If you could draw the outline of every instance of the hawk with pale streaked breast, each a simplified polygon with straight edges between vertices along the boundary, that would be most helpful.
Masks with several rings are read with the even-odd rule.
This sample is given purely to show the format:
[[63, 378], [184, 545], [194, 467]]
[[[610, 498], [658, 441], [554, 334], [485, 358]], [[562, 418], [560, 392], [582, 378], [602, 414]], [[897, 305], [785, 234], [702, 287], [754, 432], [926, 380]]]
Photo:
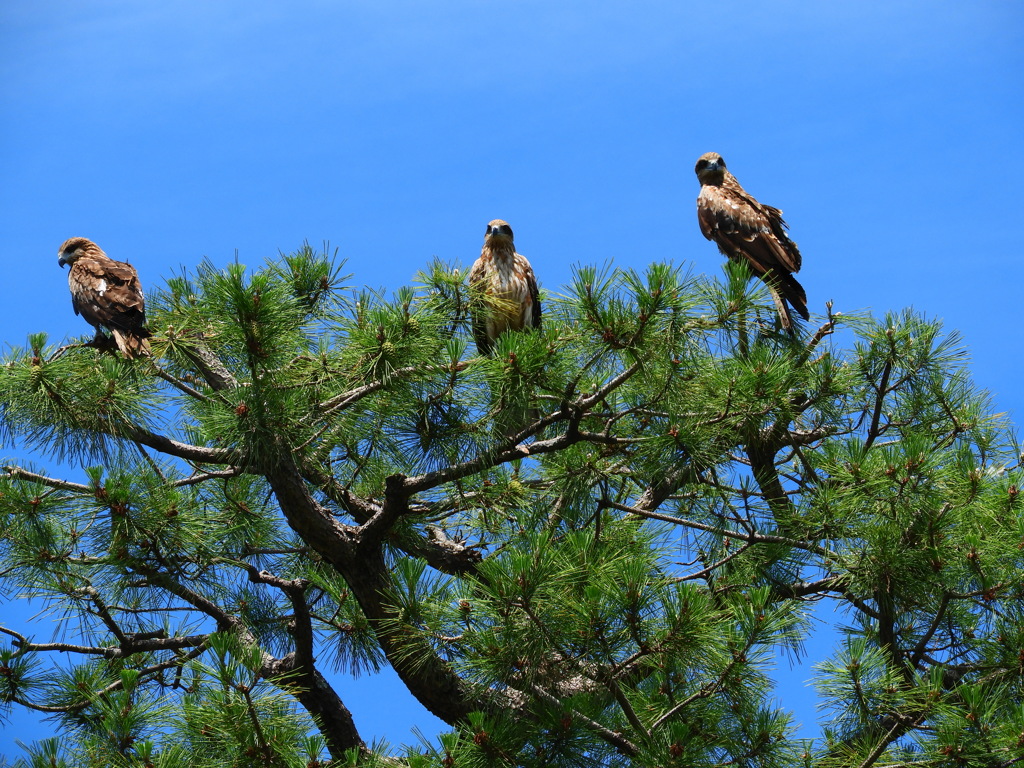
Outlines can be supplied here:
[[508, 330], [518, 331], [541, 327], [541, 306], [538, 296], [538, 284], [529, 261], [515, 250], [512, 229], [507, 222], [496, 218], [488, 224], [481, 254], [470, 270], [469, 283], [478, 295], [472, 310], [474, 336], [480, 353], [489, 354], [500, 334]]

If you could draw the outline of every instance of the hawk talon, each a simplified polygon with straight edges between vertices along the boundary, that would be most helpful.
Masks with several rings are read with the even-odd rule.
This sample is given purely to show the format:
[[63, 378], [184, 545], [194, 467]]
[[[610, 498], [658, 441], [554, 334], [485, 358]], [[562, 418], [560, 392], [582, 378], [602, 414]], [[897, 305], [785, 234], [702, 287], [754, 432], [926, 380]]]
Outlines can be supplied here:
[[101, 351], [113, 351], [117, 349], [116, 341], [111, 337], [104, 334], [99, 330], [97, 330], [95, 337], [82, 345], [86, 347], [94, 348]]

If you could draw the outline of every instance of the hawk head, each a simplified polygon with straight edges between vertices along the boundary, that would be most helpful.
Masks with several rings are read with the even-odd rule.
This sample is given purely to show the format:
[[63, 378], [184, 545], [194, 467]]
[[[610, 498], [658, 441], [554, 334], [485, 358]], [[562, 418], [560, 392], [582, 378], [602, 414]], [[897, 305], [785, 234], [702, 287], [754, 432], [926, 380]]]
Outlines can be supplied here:
[[89, 239], [82, 237], [74, 237], [65, 241], [60, 247], [58, 251], [58, 263], [61, 268], [68, 264], [73, 265], [76, 260], [82, 256], [86, 255], [95, 256], [101, 256], [105, 255], [101, 249]]
[[720, 184], [724, 178], [727, 168], [724, 160], [720, 154], [713, 152], [709, 152], [702, 155], [698, 160], [695, 167], [695, 172], [701, 184]]
[[493, 240], [513, 242], [513, 233], [509, 224], [505, 220], [495, 219], [488, 223], [485, 235], [485, 241], [493, 241]]

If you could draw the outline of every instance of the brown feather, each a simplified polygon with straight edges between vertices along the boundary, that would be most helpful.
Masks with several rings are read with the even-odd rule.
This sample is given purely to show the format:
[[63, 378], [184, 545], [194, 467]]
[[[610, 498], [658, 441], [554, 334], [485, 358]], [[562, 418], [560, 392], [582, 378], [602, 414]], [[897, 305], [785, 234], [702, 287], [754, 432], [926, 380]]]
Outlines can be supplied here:
[[747, 193], [725, 166], [724, 160], [716, 153], [707, 153], [699, 158], [695, 169], [702, 186], [697, 200], [698, 220], [702, 234], [716, 243], [720, 251], [730, 259], [746, 262], [753, 273], [765, 282], [773, 296], [783, 328], [789, 330], [792, 325], [788, 304], [806, 320], [809, 316], [805, 291], [792, 274], [801, 270], [802, 258], [798, 248], [786, 233], [787, 226], [779, 209], [760, 203]]
[[70, 264], [68, 279], [74, 311], [79, 314], [97, 330], [98, 335], [102, 336], [102, 328], [109, 329], [120, 352], [129, 359], [152, 355], [148, 338], [152, 335], [145, 327], [144, 294], [135, 269], [129, 264], [112, 260], [92, 241], [80, 237], [67, 240], [59, 249], [59, 261], [61, 265]]
[[500, 334], [508, 330], [518, 331], [541, 327], [541, 306], [538, 296], [539, 290], [535, 275], [529, 261], [515, 250], [511, 228], [502, 219], [489, 222], [481, 254], [470, 269], [469, 282], [477, 297], [472, 310], [474, 339], [481, 354], [489, 354]]

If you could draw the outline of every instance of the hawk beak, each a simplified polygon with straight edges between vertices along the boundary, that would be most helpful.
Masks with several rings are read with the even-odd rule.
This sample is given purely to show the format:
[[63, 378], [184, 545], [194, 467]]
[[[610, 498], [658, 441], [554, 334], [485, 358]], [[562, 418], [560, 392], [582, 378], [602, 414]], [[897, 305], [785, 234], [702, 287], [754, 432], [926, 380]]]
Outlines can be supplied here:
[[62, 254], [58, 259], [58, 263], [61, 268], [63, 268], [67, 263]]

